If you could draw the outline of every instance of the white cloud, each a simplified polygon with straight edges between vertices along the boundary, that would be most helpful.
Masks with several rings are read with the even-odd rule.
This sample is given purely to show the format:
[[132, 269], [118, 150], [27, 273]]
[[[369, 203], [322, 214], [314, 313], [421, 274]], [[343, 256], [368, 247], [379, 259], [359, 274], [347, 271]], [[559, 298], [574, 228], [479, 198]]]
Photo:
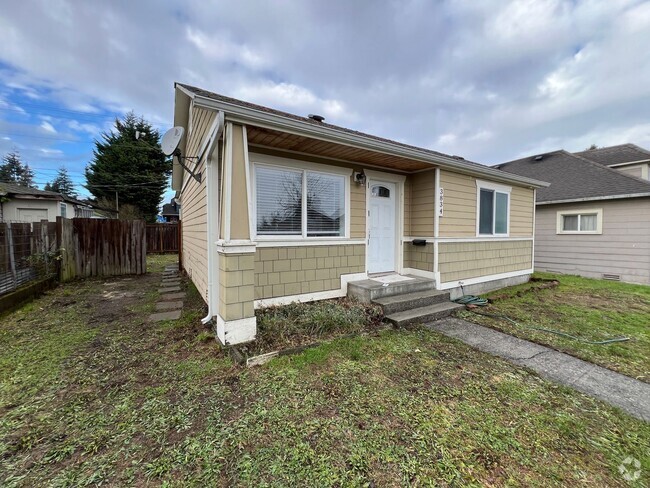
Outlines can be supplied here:
[[57, 132], [50, 122], [49, 122], [45, 120], [40, 124], [41, 129], [42, 129], [46, 132], [52, 134], [56, 134]]
[[[92, 115], [101, 115], [103, 109], [135, 110], [162, 128], [171, 125], [173, 114], [173, 81], [180, 81], [302, 115], [319, 112], [331, 122], [413, 144], [423, 145], [483, 162], [494, 163], [513, 158], [525, 151], [605, 144], [611, 140], [647, 141], [646, 127], [650, 97], [650, 2], [635, 0], [566, 0], [387, 2], [378, 7], [375, 2], [272, 2], [241, 0], [234, 9], [224, 0], [209, 2], [191, 0], [180, 5], [150, 0], [128, 3], [58, 1], [55, 9], [45, 0], [27, 0], [19, 4], [8, 2], [0, 19], [0, 100], [11, 101], [6, 94], [16, 92], [34, 104], [53, 104]], [[88, 116], [74, 121], [49, 121], [60, 131], [91, 134], [105, 127]]]

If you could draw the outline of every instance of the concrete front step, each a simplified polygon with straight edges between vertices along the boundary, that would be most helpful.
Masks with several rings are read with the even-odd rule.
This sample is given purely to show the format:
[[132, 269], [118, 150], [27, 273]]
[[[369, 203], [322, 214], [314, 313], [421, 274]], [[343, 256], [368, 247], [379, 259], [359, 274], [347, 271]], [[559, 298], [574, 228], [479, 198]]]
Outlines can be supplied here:
[[385, 285], [382, 283], [371, 279], [356, 281], [348, 283], [348, 295], [366, 303], [375, 301], [382, 298], [392, 296], [426, 291], [435, 290], [435, 281], [421, 277], [409, 276], [411, 279], [407, 281], [402, 281], [391, 283]]
[[400, 295], [394, 295], [373, 300], [373, 303], [380, 305], [385, 315], [389, 315], [394, 313], [427, 306], [443, 302], [449, 302], [450, 298], [449, 292], [444, 291], [426, 290], [428, 291], [417, 292]]
[[397, 327], [403, 327], [416, 324], [423, 324], [437, 320], [449, 316], [455, 311], [464, 308], [464, 305], [451, 302], [443, 302], [393, 313], [385, 316], [385, 320]]

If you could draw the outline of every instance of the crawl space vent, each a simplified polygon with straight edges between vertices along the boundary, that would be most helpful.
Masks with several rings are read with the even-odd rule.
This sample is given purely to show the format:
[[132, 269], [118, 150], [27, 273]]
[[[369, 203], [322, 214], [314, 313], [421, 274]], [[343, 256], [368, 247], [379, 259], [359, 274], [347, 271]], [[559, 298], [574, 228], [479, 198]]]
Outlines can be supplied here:
[[612, 274], [603, 274], [602, 276], [604, 280], [620, 281], [621, 279], [620, 275]]

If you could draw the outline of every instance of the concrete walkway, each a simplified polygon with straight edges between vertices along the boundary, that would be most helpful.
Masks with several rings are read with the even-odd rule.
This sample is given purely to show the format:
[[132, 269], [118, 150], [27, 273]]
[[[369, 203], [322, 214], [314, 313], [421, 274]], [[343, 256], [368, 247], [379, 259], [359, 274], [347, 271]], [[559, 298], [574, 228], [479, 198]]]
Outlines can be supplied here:
[[543, 346], [499, 332], [495, 330], [455, 318], [446, 318], [426, 326], [449, 337], [455, 338], [477, 349], [503, 358], [514, 364], [527, 367], [537, 372], [540, 376], [573, 388], [593, 397], [597, 398], [623, 410], [637, 418], [650, 422], [650, 384], [629, 377]]

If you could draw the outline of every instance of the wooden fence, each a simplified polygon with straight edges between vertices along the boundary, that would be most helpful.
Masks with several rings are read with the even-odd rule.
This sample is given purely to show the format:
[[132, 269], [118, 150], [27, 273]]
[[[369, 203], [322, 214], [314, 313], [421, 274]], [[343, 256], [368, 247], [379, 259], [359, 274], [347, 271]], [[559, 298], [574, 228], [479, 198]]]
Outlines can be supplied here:
[[147, 246], [147, 253], [175, 253], [179, 252], [179, 223], [159, 223], [157, 224], [147, 224], [146, 228]]
[[146, 252], [147, 248], [146, 227], [144, 221], [129, 221], [79, 218], [71, 219], [65, 219], [57, 217], [57, 236], [61, 252], [60, 275], [61, 281], [67, 281], [76, 277], [107, 276], [135, 274], [144, 274], [146, 270]]

